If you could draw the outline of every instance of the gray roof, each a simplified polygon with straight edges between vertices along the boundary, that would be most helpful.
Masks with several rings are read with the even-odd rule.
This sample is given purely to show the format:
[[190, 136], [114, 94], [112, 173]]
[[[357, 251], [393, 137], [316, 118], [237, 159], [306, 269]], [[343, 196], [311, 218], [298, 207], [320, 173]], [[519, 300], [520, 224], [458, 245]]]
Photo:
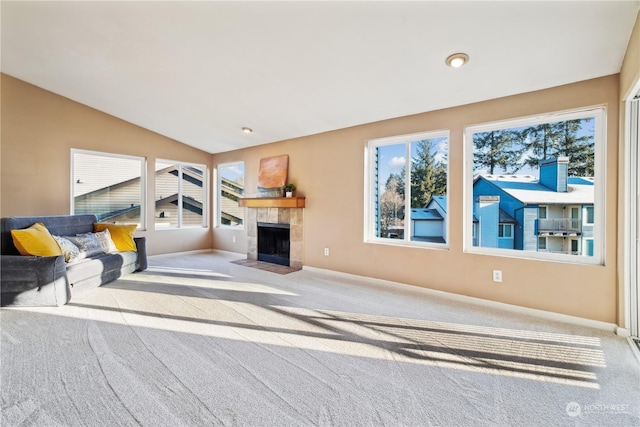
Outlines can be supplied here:
[[511, 216], [501, 209], [499, 209], [499, 223], [516, 223], [516, 220]]
[[436, 209], [412, 208], [411, 211], [411, 220], [441, 220], [444, 218], [440, 214]]

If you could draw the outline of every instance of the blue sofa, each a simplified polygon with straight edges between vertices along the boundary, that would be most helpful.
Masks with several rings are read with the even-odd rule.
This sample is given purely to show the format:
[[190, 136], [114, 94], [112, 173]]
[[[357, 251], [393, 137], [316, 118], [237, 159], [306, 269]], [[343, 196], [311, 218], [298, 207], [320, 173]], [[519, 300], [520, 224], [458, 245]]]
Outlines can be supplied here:
[[127, 274], [147, 269], [145, 238], [134, 238], [138, 252], [123, 252], [103, 253], [72, 263], [66, 264], [64, 256], [38, 257], [20, 255], [13, 243], [11, 230], [28, 228], [33, 224], [39, 222], [44, 224], [52, 235], [67, 236], [93, 232], [93, 226], [98, 220], [95, 215], [69, 215], [65, 216], [33, 216], [0, 218], [0, 306], [61, 306], [69, 302], [73, 294], [81, 293], [117, 279]]

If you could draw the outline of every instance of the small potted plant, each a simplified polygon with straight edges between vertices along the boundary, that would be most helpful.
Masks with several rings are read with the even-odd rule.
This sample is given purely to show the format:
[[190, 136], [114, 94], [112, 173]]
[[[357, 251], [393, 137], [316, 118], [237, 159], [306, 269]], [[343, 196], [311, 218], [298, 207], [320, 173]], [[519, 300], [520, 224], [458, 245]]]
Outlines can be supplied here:
[[290, 183], [286, 185], [285, 185], [284, 189], [286, 197], [291, 197], [293, 196], [293, 192], [296, 188], [296, 186], [294, 184]]

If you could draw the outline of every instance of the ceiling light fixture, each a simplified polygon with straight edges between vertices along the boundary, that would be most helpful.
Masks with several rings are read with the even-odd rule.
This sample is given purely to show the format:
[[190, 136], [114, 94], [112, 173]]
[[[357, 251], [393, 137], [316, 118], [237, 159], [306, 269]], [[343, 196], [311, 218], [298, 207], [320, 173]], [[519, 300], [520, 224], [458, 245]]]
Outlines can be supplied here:
[[467, 54], [463, 53], [456, 53], [454, 54], [449, 56], [445, 61], [447, 65], [453, 68], [459, 68], [466, 64], [469, 60], [469, 56]]
[[249, 134], [253, 132], [253, 130], [252, 129], [247, 127], [243, 127], [242, 130], [244, 133], [248, 133]]

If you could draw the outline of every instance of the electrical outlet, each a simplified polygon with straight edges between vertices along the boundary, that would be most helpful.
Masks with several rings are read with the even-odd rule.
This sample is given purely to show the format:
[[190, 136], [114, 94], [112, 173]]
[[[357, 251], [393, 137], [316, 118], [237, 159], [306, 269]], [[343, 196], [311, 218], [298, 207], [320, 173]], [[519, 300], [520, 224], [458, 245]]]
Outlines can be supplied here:
[[236, 236], [234, 236], [236, 235], [232, 236], [232, 242], [235, 243], [236, 243]]
[[329, 248], [324, 248], [324, 256], [329, 256]]
[[493, 281], [496, 282], [502, 282], [502, 271], [500, 270], [493, 270]]

